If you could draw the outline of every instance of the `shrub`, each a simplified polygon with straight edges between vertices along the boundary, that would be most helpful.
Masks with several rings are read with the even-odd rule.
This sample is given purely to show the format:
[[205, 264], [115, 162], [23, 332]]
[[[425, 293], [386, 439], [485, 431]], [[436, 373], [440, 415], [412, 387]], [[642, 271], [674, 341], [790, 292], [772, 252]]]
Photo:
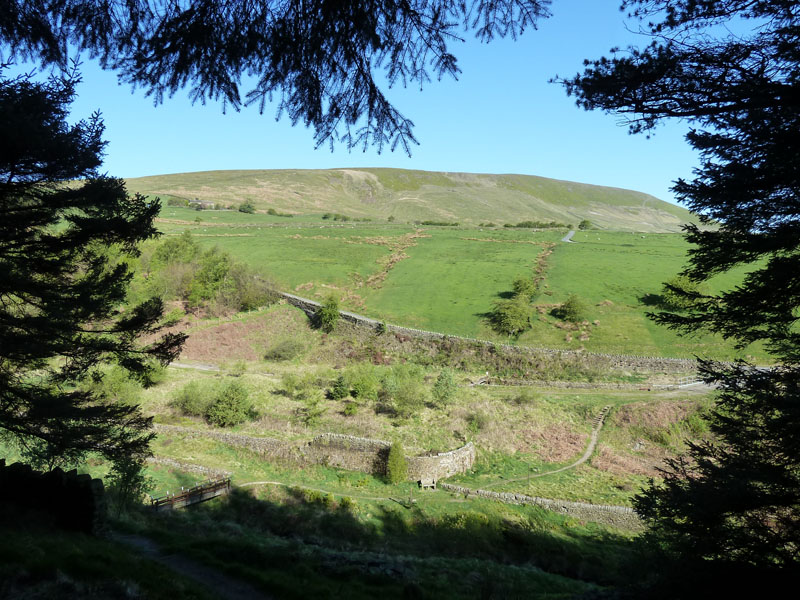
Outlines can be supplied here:
[[316, 325], [325, 332], [329, 333], [333, 331], [337, 323], [340, 316], [339, 309], [339, 300], [334, 296], [330, 294], [315, 315], [316, 319]]
[[301, 376], [294, 373], [284, 373], [281, 378], [281, 382], [283, 387], [283, 391], [288, 398], [297, 400], [301, 400], [307, 396], [311, 391], [311, 387], [314, 382], [314, 376], [310, 374], [305, 374]]
[[255, 207], [250, 200], [241, 203], [238, 207], [238, 211], [244, 213], [251, 214], [255, 213]]
[[408, 467], [403, 447], [400, 442], [395, 442], [391, 447], [388, 455], [386, 471], [387, 479], [391, 484], [395, 484], [403, 482], [408, 478]]
[[432, 394], [433, 396], [439, 404], [446, 404], [455, 394], [458, 388], [452, 369], [446, 368], [440, 372], [432, 389]]
[[703, 295], [707, 293], [707, 288], [684, 275], [678, 275], [665, 282], [662, 289], [662, 305], [667, 309], [680, 311], [689, 309], [694, 305], [697, 300], [696, 295]]
[[377, 376], [375, 367], [363, 363], [356, 366], [349, 374], [349, 380], [351, 392], [354, 398], [373, 401], [378, 399], [379, 392], [381, 388], [381, 382]]
[[512, 286], [515, 296], [522, 298], [528, 302], [532, 301], [538, 292], [538, 287], [534, 281], [529, 277], [519, 276], [513, 282]]
[[206, 418], [211, 423], [223, 427], [232, 426], [243, 422], [249, 418], [252, 411], [248, 390], [239, 381], [232, 381], [219, 390], [206, 411]]
[[139, 382], [132, 378], [128, 372], [121, 367], [115, 365], [103, 374], [101, 379], [91, 380], [87, 387], [93, 391], [102, 395], [107, 398], [116, 402], [127, 404], [136, 404], [140, 399], [142, 390], [142, 386]]
[[585, 320], [586, 314], [585, 316], [586, 306], [575, 294], [570, 294], [564, 303], [559, 307], [552, 311], [553, 315], [562, 320], [576, 323]]
[[515, 396], [514, 396], [512, 401], [517, 405], [520, 406], [530, 405], [536, 402], [540, 398], [536, 393], [529, 389], [523, 389]]
[[389, 373], [383, 378], [380, 394], [381, 398], [390, 404], [397, 415], [402, 418], [406, 418], [423, 408], [428, 396], [428, 392], [422, 381], [422, 371], [418, 366], [405, 364], [393, 367]]
[[138, 460], [132, 457], [122, 457], [114, 462], [106, 480], [111, 497], [116, 510], [117, 518], [123, 512], [141, 503], [144, 495], [153, 489], [155, 485], [153, 479], [145, 475], [145, 465], [143, 460]]
[[174, 206], [185, 207], [189, 204], [188, 200], [180, 198], [174, 197], [169, 197], [167, 201], [167, 206]]
[[593, 226], [591, 222], [587, 219], [582, 219], [578, 225], [578, 229], [583, 230], [591, 229]]
[[211, 398], [207, 388], [203, 386], [197, 381], [192, 381], [179, 390], [173, 399], [172, 404], [182, 412], [187, 415], [196, 416], [205, 416], [211, 402]]
[[345, 405], [344, 412], [343, 410], [345, 416], [355, 416], [358, 411], [358, 404], [354, 402], [349, 402]]
[[493, 328], [499, 332], [508, 335], [518, 335], [530, 327], [529, 313], [530, 315], [529, 301], [519, 297], [516, 297], [510, 300], [501, 300], [495, 301], [493, 309], [489, 316], [489, 320]]
[[472, 413], [467, 419], [467, 430], [473, 437], [477, 435], [478, 432], [485, 430], [489, 423], [489, 417], [483, 413]]
[[303, 342], [294, 338], [289, 338], [277, 342], [264, 354], [264, 359], [274, 361], [289, 361], [301, 355], [305, 350], [305, 346]]
[[318, 424], [323, 414], [328, 410], [322, 403], [323, 397], [319, 390], [313, 390], [302, 397], [303, 406], [298, 409], [297, 413], [300, 420], [308, 427], [312, 427]]
[[344, 376], [345, 375], [340, 375], [334, 382], [329, 392], [329, 398], [336, 400], [340, 400], [345, 398], [350, 395], [350, 388]]

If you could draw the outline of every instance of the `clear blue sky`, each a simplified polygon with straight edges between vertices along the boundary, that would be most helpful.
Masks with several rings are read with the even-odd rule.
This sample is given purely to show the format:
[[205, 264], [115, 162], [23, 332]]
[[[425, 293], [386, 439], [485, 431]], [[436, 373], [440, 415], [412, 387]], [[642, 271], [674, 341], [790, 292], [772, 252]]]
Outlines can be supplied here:
[[434, 81], [420, 91], [418, 87], [394, 88], [389, 95], [399, 110], [415, 123], [415, 133], [420, 143], [409, 157], [402, 152], [348, 151], [343, 147], [314, 149], [313, 132], [301, 126], [292, 127], [287, 119], [276, 123], [274, 106], [260, 116], [255, 107], [222, 115], [221, 104], [193, 105], [183, 92], [157, 106], [141, 92], [117, 84], [115, 74], [102, 71], [87, 60], [82, 67], [84, 77], [72, 115], [83, 118], [98, 109], [103, 113], [109, 143], [104, 168], [109, 174], [124, 177], [220, 169], [328, 168], [377, 166], [442, 171], [528, 174], [639, 190], [672, 202], [671, 183], [679, 177], [689, 177], [698, 160], [683, 139], [688, 126], [679, 122], [658, 128], [653, 138], [629, 135], [616, 116], [579, 110], [559, 85], [547, 83], [553, 75], [570, 76], [582, 69], [582, 59], [605, 55], [612, 46], [643, 45], [649, 41], [628, 31], [637, 24], [627, 22], [618, 9], [619, 0], [554, 0], [553, 17], [515, 41], [508, 39], [479, 45], [468, 32], [466, 42], [452, 45], [462, 70], [459, 80]]

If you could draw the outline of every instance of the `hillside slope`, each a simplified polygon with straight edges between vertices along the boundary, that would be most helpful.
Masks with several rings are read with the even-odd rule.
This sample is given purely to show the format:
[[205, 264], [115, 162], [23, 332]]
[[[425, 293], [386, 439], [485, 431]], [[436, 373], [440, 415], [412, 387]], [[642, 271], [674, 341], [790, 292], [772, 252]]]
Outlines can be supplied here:
[[260, 210], [273, 209], [298, 214], [337, 212], [353, 217], [385, 220], [391, 216], [399, 222], [418, 220], [456, 221], [466, 225], [476, 225], [483, 222], [516, 223], [526, 220], [553, 221], [575, 225], [584, 218], [603, 229], [651, 232], [677, 232], [691, 217], [689, 211], [646, 194], [629, 190], [563, 181], [534, 176], [430, 172], [397, 169], [359, 168], [360, 169], [211, 171], [127, 179], [128, 190], [148, 195], [206, 200], [229, 205], [249, 200]]

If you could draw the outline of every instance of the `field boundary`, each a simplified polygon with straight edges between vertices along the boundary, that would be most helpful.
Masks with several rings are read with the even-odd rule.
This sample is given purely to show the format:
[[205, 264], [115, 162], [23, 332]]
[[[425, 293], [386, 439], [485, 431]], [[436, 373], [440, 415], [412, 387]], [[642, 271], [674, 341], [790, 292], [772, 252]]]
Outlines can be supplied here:
[[[154, 424], [153, 429], [159, 434], [173, 433], [213, 439], [230, 446], [244, 448], [260, 455], [296, 463], [317, 464], [382, 476], [386, 471], [386, 464], [391, 443], [386, 441], [333, 433], [319, 434], [309, 441], [290, 442], [268, 437], [260, 437], [224, 432], [201, 430], [177, 425]], [[473, 442], [467, 442], [464, 446], [445, 452], [426, 455], [406, 456], [409, 480], [418, 480], [430, 478], [437, 480], [468, 471], [475, 462], [476, 452]], [[208, 475], [219, 476], [224, 472], [199, 471]], [[151, 461], [157, 463], [169, 465], [166, 461]]]
[[632, 508], [623, 506], [595, 504], [543, 498], [508, 492], [497, 492], [486, 490], [469, 488], [439, 481], [438, 487], [443, 490], [464, 495], [467, 499], [471, 496], [492, 500], [507, 504], [522, 505], [534, 505], [580, 519], [604, 523], [610, 525], [628, 529], [641, 529], [643, 525], [641, 520]]
[[[391, 324], [358, 314], [343, 310], [338, 313], [345, 320], [355, 325], [370, 328], [376, 331], [384, 330], [426, 339], [459, 340], [519, 353], [576, 356], [587, 356], [607, 359], [623, 366], [637, 365], [672, 372], [696, 371], [697, 367], [696, 359], [600, 353], [587, 351], [567, 350], [507, 344], [474, 338], [447, 334]], [[313, 317], [322, 305], [313, 300], [285, 292], [276, 291], [276, 294], [292, 305], [304, 311], [309, 317]]]
[[[471, 496], [515, 505], [535, 505], [556, 512], [584, 520], [593, 521], [628, 529], [641, 529], [642, 523], [632, 508], [618, 505], [605, 505], [529, 496], [522, 494], [499, 492], [464, 487], [439, 481], [437, 485], [440, 490], [463, 495], [467, 498]], [[323, 488], [312, 487], [302, 484], [270, 480], [268, 481], [251, 481], [232, 485], [236, 488], [242, 488], [265, 485], [272, 485], [313, 491], [374, 501], [391, 500], [390, 496], [368, 496], [348, 494]], [[193, 472], [214, 472], [214, 469], [163, 457], [156, 457], [153, 463]]]

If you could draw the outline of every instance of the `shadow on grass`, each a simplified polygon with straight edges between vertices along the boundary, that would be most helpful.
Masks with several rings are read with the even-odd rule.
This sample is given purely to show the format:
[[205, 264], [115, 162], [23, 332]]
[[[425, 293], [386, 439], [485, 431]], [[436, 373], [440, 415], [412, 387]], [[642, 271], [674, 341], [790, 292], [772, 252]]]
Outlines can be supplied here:
[[663, 296], [659, 294], [649, 293], [641, 296], [637, 299], [642, 305], [658, 309], [663, 310], [667, 309]]
[[[428, 597], [517, 597], [535, 587], [569, 595], [587, 590], [587, 584], [610, 585], [625, 582], [625, 564], [634, 553], [630, 539], [594, 525], [585, 525], [539, 508], [514, 509], [497, 505], [466, 505], [460, 511], [402, 507], [401, 501], [360, 505], [348, 498], [293, 488], [280, 491], [268, 488], [270, 497], [262, 500], [243, 490], [234, 490], [226, 500], [196, 506], [187, 511], [149, 515], [150, 534], [178, 550], [249, 579], [281, 597], [335, 597], [335, 589], [346, 589], [348, 598], [385, 596]], [[427, 592], [421, 596], [415, 593], [419, 585]]]

